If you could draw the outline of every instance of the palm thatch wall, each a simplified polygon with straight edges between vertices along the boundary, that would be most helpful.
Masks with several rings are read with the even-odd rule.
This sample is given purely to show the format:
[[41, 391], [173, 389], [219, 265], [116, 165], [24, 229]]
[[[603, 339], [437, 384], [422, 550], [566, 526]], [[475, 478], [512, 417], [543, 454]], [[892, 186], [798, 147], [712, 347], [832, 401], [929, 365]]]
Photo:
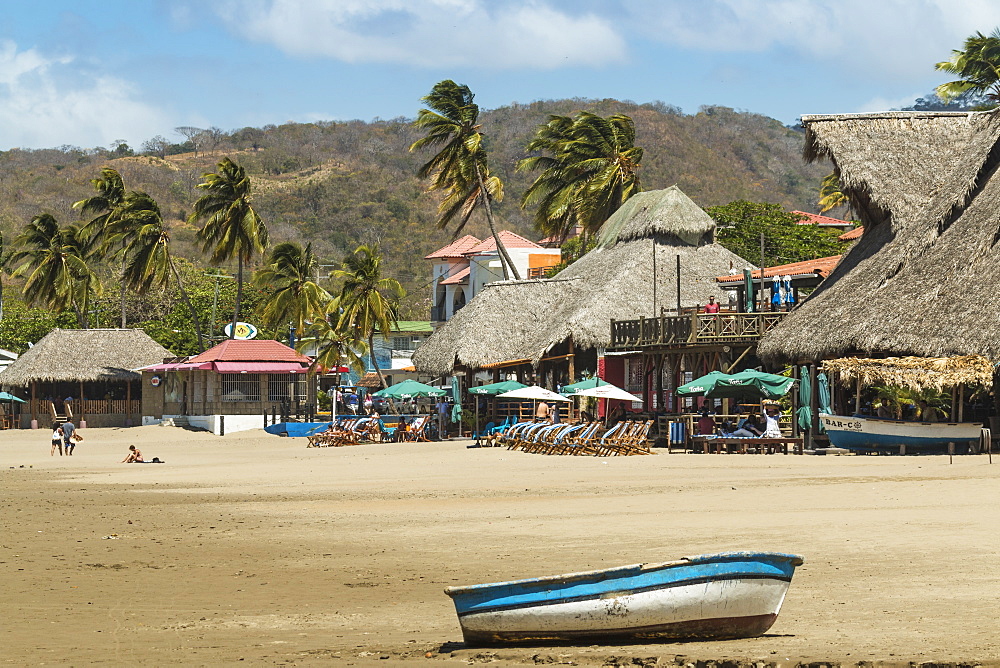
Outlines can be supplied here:
[[[552, 279], [499, 282], [490, 284], [435, 333], [414, 353], [413, 362], [419, 371], [439, 375], [451, 373], [456, 364], [471, 368], [517, 359], [527, 359], [535, 363], [570, 336], [579, 348], [603, 347], [610, 343], [610, 320], [636, 319], [676, 305], [676, 257], [681, 257], [681, 306], [704, 304], [710, 295], [720, 294], [715, 277], [729, 273], [732, 268], [750, 265], [743, 259], [714, 242], [715, 221], [676, 187], [635, 195], [605, 223], [599, 246]], [[656, 302], [654, 306], [654, 253], [656, 269]]]
[[134, 369], [156, 363], [173, 356], [170, 352], [139, 329], [104, 329], [72, 330], [54, 329], [0, 373], [0, 385], [11, 387], [27, 387], [33, 382], [138, 381], [142, 377]]
[[995, 173], [1000, 161], [1000, 114], [996, 112], [952, 113], [895, 113], [802, 117], [807, 131], [806, 158], [831, 157], [846, 193], [859, 211], [865, 232], [821, 286], [762, 340], [757, 351], [763, 358], [778, 361], [819, 359], [871, 353], [936, 357], [979, 354], [1000, 362], [1000, 243], [1000, 180]]
[[992, 387], [994, 368], [992, 363], [982, 356], [971, 355], [940, 358], [908, 357], [899, 358], [869, 359], [852, 357], [823, 361], [824, 370], [836, 372], [841, 379], [849, 383], [859, 381], [861, 386], [890, 385], [912, 388], [916, 390], [933, 389], [939, 391], [959, 385]]

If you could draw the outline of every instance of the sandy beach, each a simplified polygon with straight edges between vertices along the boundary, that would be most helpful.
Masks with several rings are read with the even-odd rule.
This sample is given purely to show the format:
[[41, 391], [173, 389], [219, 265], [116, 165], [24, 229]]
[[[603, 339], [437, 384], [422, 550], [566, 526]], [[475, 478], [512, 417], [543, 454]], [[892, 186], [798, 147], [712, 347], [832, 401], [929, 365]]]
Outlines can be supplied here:
[[[6, 606], [0, 626], [0, 660], [7, 665], [411, 665], [416, 662], [607, 665], [670, 665], [724, 659], [792, 666], [800, 663], [961, 662], [1000, 665], [997, 558], [1000, 541], [1000, 455], [991, 466], [985, 455], [954, 457], [837, 457], [679, 454], [624, 458], [551, 457], [491, 448], [467, 449], [468, 441], [307, 450], [304, 439], [281, 439], [256, 431], [221, 437], [174, 428], [147, 427], [127, 429], [90, 429], [74, 457], [50, 457], [47, 430], [0, 433], [0, 598]], [[762, 549], [804, 554], [779, 619], [765, 637], [747, 640], [610, 646], [564, 646], [483, 650], [465, 647], [446, 587], [590, 569], [735, 549]], [[133, 443], [165, 464], [119, 465]]]

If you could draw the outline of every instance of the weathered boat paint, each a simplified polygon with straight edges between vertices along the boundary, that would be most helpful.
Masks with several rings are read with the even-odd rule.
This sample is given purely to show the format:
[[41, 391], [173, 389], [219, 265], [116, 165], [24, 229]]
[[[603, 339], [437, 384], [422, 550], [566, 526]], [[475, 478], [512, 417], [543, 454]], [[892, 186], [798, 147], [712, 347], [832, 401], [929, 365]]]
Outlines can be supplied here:
[[776, 619], [796, 566], [803, 564], [802, 556], [761, 552], [728, 552], [654, 564], [639, 564], [601, 570], [514, 581], [448, 588], [444, 591], [453, 599], [466, 643], [476, 645], [585, 639], [592, 640], [728, 638], [756, 637], [766, 632]]
[[907, 452], [947, 451], [949, 442], [954, 444], [960, 451], [978, 442], [983, 423], [956, 423], [938, 422], [934, 423], [819, 414], [820, 418], [832, 445], [849, 450], [869, 452], [873, 451], [896, 452], [904, 445]]

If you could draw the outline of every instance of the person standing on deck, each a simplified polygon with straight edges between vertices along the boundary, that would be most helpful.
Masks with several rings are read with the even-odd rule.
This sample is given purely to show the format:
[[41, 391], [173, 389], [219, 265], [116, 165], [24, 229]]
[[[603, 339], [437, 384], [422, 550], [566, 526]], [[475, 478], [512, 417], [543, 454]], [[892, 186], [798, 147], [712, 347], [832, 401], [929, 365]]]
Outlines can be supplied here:
[[709, 301], [704, 307], [704, 313], [709, 314], [718, 314], [720, 311], [720, 304], [715, 301], [714, 295], [709, 297]]

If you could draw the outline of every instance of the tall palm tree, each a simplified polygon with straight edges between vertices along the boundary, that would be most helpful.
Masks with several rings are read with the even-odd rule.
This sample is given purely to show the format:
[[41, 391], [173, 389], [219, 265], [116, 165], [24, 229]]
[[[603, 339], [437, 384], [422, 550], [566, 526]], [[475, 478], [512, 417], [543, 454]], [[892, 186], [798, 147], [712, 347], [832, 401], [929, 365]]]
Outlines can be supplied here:
[[253, 283], [261, 289], [268, 291], [267, 300], [261, 315], [265, 327], [276, 328], [286, 323], [293, 323], [297, 337], [302, 338], [308, 322], [321, 320], [325, 315], [332, 296], [313, 280], [318, 264], [309, 244], [303, 249], [298, 243], [286, 242], [273, 246], [265, 266], [254, 274]]
[[195, 202], [194, 211], [188, 219], [193, 223], [204, 219], [204, 225], [198, 234], [205, 252], [211, 251], [210, 261], [216, 265], [230, 260], [235, 256], [238, 262], [237, 283], [237, 294], [230, 337], [234, 336], [239, 317], [243, 282], [243, 267], [255, 254], [263, 253], [269, 241], [267, 228], [251, 204], [251, 182], [243, 167], [235, 163], [227, 157], [217, 164], [218, 173], [203, 173], [204, 181], [196, 186], [206, 193]]
[[366, 338], [372, 364], [384, 389], [387, 385], [376, 358], [374, 347], [374, 335], [379, 331], [387, 340], [398, 319], [399, 303], [405, 295], [405, 291], [396, 279], [382, 276], [382, 258], [377, 246], [361, 245], [343, 261], [342, 268], [332, 272], [330, 276], [343, 281], [340, 293], [332, 305], [332, 310], [340, 310], [341, 327], [353, 327], [358, 333], [358, 338]]
[[965, 92], [981, 94], [994, 103], [1000, 103], [1000, 28], [996, 28], [989, 36], [978, 32], [965, 40], [962, 50], [952, 50], [952, 57], [947, 61], [940, 62], [935, 65], [936, 69], [960, 77], [956, 80], [939, 85], [935, 90], [939, 97], [947, 101]]
[[585, 235], [596, 233], [607, 219], [629, 198], [642, 190], [639, 169], [644, 149], [635, 146], [635, 127], [631, 118], [620, 113], [605, 117], [584, 111], [572, 118], [554, 115], [536, 130], [535, 138], [527, 145], [527, 150], [546, 152], [523, 160], [518, 163], [518, 170], [542, 170], [522, 198], [521, 204], [524, 208], [537, 204], [535, 224], [542, 232], [565, 239], [577, 226], [582, 226]]
[[91, 298], [101, 292], [99, 279], [88, 264], [89, 254], [88, 236], [81, 226], [72, 225], [62, 228], [51, 214], [41, 214], [32, 218], [15, 240], [17, 250], [9, 257], [16, 276], [26, 276], [23, 292], [29, 304], [45, 306], [58, 313], [71, 308], [75, 311], [80, 327], [86, 330], [89, 326], [89, 308]]
[[[103, 167], [99, 178], [90, 180], [97, 194], [91, 197], [75, 202], [72, 208], [79, 209], [81, 216], [96, 214], [82, 229], [100, 245], [100, 254], [109, 257], [117, 254], [121, 254], [133, 230], [127, 229], [123, 224], [122, 215], [127, 193], [122, 177], [118, 171], [109, 167]], [[123, 255], [121, 259], [120, 290], [120, 307], [121, 327], [126, 328], [126, 283], [124, 279], [125, 259]]]
[[473, 101], [475, 96], [468, 87], [447, 79], [436, 84], [429, 95], [421, 99], [431, 108], [419, 110], [414, 126], [429, 133], [411, 145], [410, 150], [415, 151], [426, 148], [440, 148], [439, 152], [419, 169], [418, 177], [431, 179], [430, 190], [442, 190], [446, 194], [439, 207], [438, 227], [445, 228], [455, 217], [460, 218], [454, 233], [458, 236], [477, 207], [482, 205], [503, 266], [504, 278], [521, 278], [498, 234], [490, 200], [502, 201], [503, 187], [499, 178], [491, 174], [487, 164], [487, 156], [478, 122], [479, 108]]
[[189, 310], [195, 330], [199, 349], [203, 351], [205, 347], [199, 317], [174, 262], [170, 247], [170, 234], [164, 224], [159, 207], [153, 198], [141, 191], [131, 191], [123, 202], [120, 226], [130, 231], [123, 255], [126, 264], [123, 273], [123, 284], [141, 295], [152, 289], [165, 287], [173, 277], [184, 303]]
[[842, 206], [850, 206], [851, 204], [847, 196], [843, 193], [841, 184], [838, 176], [836, 172], [832, 172], [822, 180], [819, 194], [820, 198], [818, 202], [820, 209], [820, 213], [825, 213], [835, 208]]

